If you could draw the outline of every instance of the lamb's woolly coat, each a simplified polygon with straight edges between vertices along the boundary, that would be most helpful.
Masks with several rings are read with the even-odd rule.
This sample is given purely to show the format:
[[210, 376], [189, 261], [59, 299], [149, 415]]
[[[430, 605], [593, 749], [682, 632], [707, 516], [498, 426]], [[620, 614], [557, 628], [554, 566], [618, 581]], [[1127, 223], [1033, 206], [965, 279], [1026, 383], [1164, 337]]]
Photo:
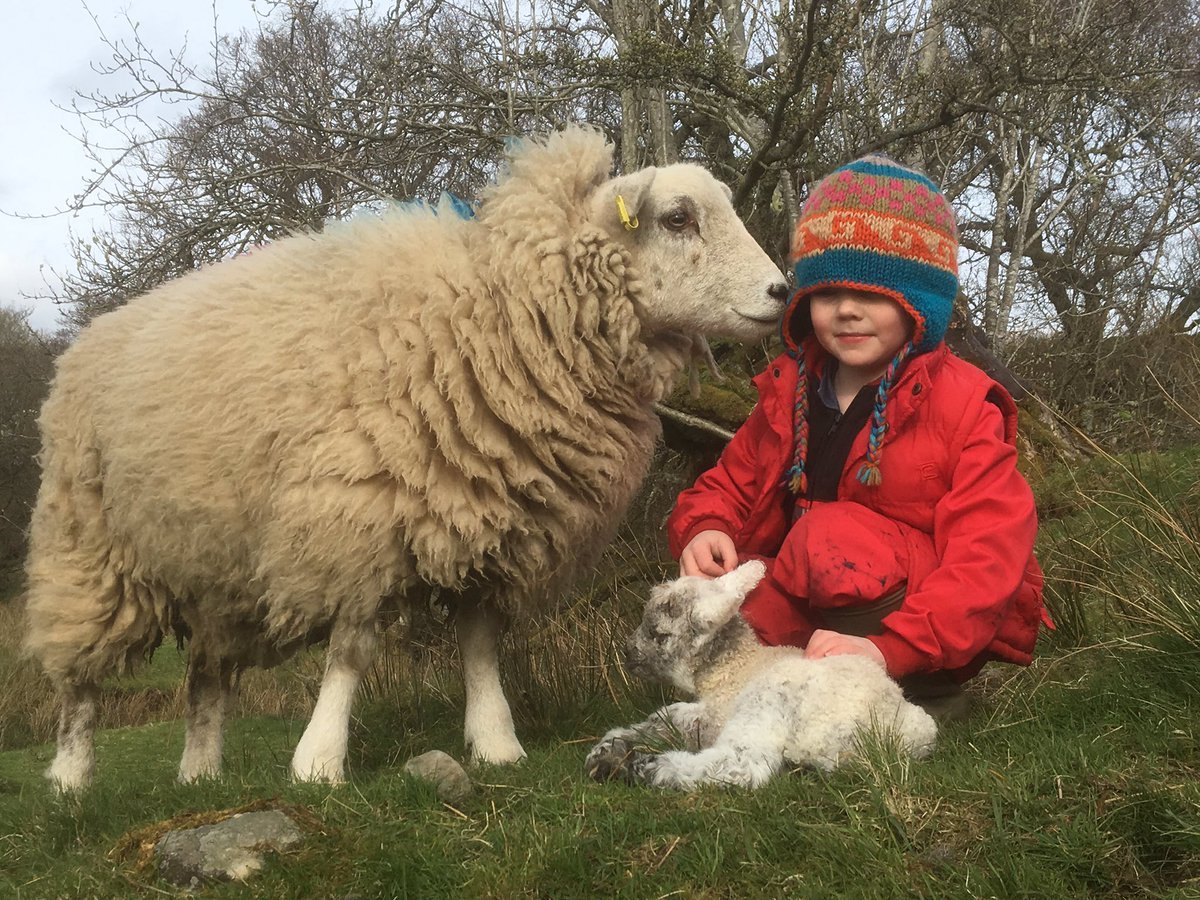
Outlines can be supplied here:
[[[618, 775], [635, 782], [686, 789], [713, 783], [760, 787], [787, 764], [831, 770], [858, 751], [860, 739], [873, 732], [894, 736], [904, 751], [918, 758], [930, 754], [936, 739], [936, 723], [924, 710], [905, 700], [901, 689], [873, 660], [849, 655], [808, 660], [800, 648], [762, 646], [738, 613], [741, 602], [766, 571], [761, 561], [751, 561], [719, 578], [684, 577], [655, 589], [627, 649], [630, 669], [663, 680], [697, 699], [666, 706], [642, 723], [609, 731], [587, 756], [587, 772], [601, 781]], [[684, 736], [691, 748], [652, 755], [634, 750], [633, 743], [669, 736]]]
[[[646, 326], [647, 288], [631, 269], [631, 248], [596, 222], [597, 191], [608, 183], [612, 149], [592, 131], [570, 129], [544, 140], [527, 141], [472, 220], [413, 208], [332, 226], [322, 234], [292, 237], [165, 285], [92, 323], [63, 357], [42, 417], [44, 478], [31, 528], [27, 646], [60, 684], [87, 684], [137, 660], [173, 629], [191, 637], [192, 665], [218, 659], [225, 666], [268, 664], [339, 625], [371, 623], [380, 608], [427, 584], [518, 614], [534, 611], [556, 581], [619, 520], [647, 467], [660, 426], [651, 408], [690, 358], [697, 329]], [[777, 271], [737, 223], [739, 252], [778, 312], [783, 291]], [[652, 178], [626, 185], [632, 200]], [[761, 332], [766, 318], [742, 315]]]

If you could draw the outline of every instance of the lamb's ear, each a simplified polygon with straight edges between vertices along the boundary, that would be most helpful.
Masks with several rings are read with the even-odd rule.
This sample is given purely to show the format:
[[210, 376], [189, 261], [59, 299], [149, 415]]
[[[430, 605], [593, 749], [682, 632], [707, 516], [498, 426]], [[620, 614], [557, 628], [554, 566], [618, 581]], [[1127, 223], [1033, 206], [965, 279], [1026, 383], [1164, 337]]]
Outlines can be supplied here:
[[719, 579], [710, 583], [710, 589], [697, 599], [693, 605], [692, 618], [707, 633], [716, 632], [736, 615], [744, 597], [733, 590], [721, 589]]
[[718, 580], [728, 585], [729, 590], [743, 598], [760, 582], [765, 575], [766, 565], [760, 560], [751, 560], [744, 563], [725, 575], [721, 576]]
[[759, 560], [751, 560], [709, 583], [708, 588], [701, 597], [697, 599], [694, 609], [694, 618], [710, 631], [721, 627], [737, 613], [746, 596], [761, 580], [765, 574], [765, 564]]
[[611, 179], [595, 188], [589, 200], [589, 220], [612, 234], [636, 234], [639, 229], [649, 227], [640, 220], [640, 214], [645, 210], [646, 202], [657, 173], [655, 167], [648, 167], [627, 175]]

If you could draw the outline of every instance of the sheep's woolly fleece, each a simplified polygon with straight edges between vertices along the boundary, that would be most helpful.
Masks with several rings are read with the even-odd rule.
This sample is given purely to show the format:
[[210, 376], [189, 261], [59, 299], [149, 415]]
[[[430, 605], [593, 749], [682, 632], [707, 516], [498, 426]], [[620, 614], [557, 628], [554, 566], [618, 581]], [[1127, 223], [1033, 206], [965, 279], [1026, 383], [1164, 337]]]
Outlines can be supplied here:
[[64, 355], [42, 417], [44, 478], [31, 530], [27, 645], [57, 682], [89, 682], [140, 659], [172, 629], [191, 634], [193, 651], [240, 665], [269, 663], [327, 632], [335, 617], [365, 621], [421, 584], [477, 593], [511, 613], [529, 613], [586, 548], [601, 546], [640, 483], [661, 427], [651, 409], [691, 357], [691, 336], [662, 329], [646, 335], [636, 309], [642, 286], [630, 276], [628, 253], [587, 220], [586, 198], [611, 172], [611, 149], [596, 133], [571, 128], [546, 140], [527, 140], [471, 221], [418, 208], [331, 226], [322, 234], [286, 238], [253, 254], [192, 273], [96, 320]]

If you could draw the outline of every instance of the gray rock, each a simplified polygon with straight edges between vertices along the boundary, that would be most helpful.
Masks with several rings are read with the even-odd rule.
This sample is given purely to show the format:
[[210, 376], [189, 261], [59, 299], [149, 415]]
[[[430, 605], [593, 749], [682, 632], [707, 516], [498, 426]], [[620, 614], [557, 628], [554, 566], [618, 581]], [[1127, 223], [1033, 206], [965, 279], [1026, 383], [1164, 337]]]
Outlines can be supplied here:
[[169, 832], [160, 839], [155, 850], [160, 875], [175, 884], [196, 887], [207, 881], [222, 880], [244, 880], [263, 867], [263, 853], [270, 851], [278, 852], [293, 848], [302, 842], [303, 835], [293, 820], [278, 810], [239, 814], [216, 824]]
[[434, 783], [438, 798], [444, 802], [453, 804], [463, 801], [474, 792], [474, 785], [462, 766], [449, 755], [441, 751], [433, 750], [409, 760], [404, 767], [405, 772], [417, 778]]

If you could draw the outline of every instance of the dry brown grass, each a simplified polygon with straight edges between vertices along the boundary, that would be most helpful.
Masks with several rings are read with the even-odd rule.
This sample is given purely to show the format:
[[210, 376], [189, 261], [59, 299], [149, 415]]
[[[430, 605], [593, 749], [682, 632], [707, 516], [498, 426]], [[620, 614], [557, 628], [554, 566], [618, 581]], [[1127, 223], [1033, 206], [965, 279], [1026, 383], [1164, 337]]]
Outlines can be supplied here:
[[[19, 598], [0, 603], [0, 682], [5, 686], [0, 695], [0, 751], [52, 741], [57, 723], [57, 701], [50, 681], [43, 675], [34, 661], [20, 655], [20, 645], [24, 630], [23, 607]], [[157, 650], [155, 665], [128, 678], [112, 678], [103, 687], [98, 714], [99, 728], [121, 727], [181, 718], [184, 710], [183, 661], [173, 645], [165, 644]], [[301, 654], [274, 670], [249, 670], [241, 677], [235, 714], [252, 716], [303, 717], [309, 714], [321, 674], [322, 657], [319, 651]]]
[[57, 715], [53, 691], [48, 680], [42, 675], [33, 662], [20, 656], [20, 643], [23, 632], [23, 605], [16, 599], [0, 602], [0, 682], [5, 686], [0, 695], [0, 750], [43, 741], [53, 734]]
[[[541, 726], [602, 696], [619, 703], [628, 697], [632, 687], [620, 661], [624, 639], [639, 615], [650, 585], [671, 574], [653, 550], [627, 538], [611, 545], [602, 562], [552, 614], [515, 629], [501, 651], [506, 690], [519, 717]], [[435, 612], [417, 616], [415, 627], [399, 622], [384, 631], [377, 659], [364, 684], [364, 696], [404, 705], [425, 698], [459, 706], [462, 690], [452, 624]], [[21, 599], [0, 600], [0, 682], [7, 687], [0, 695], [0, 750], [48, 742], [54, 738], [58, 712], [53, 687], [34, 662], [19, 655], [24, 625]], [[129, 677], [109, 679], [101, 693], [99, 728], [131, 726], [183, 717], [185, 658], [169, 640], [161, 646], [148, 666]], [[324, 652], [315, 647], [270, 670], [249, 669], [241, 675], [234, 715], [305, 719], [311, 712], [323, 672]]]

